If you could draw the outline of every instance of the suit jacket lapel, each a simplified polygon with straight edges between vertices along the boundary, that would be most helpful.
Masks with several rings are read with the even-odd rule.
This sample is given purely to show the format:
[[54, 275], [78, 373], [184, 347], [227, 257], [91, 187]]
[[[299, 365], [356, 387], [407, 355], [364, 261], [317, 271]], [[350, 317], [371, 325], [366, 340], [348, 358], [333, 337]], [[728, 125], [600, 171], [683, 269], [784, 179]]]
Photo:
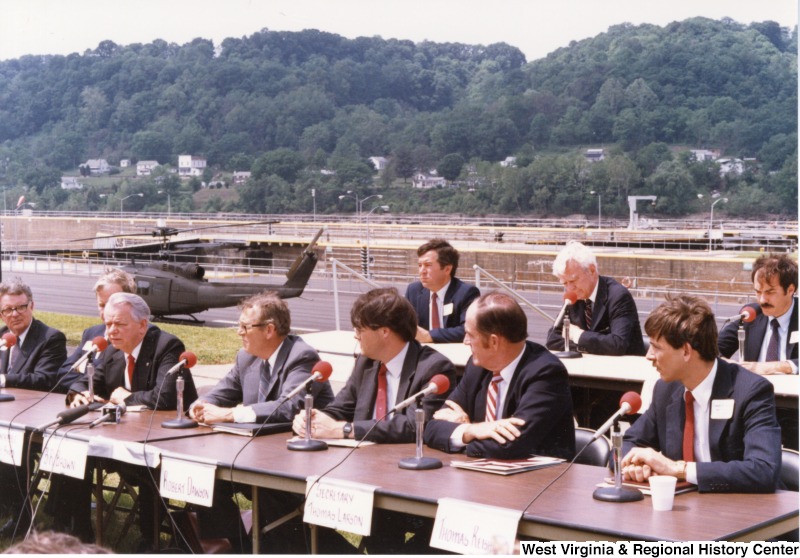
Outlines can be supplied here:
[[662, 452], [667, 456], [673, 459], [680, 459], [682, 455], [682, 447], [683, 433], [685, 421], [685, 412], [684, 395], [685, 389], [681, 384], [679, 387], [673, 391], [671, 399], [666, 408], [667, 417], [671, 417], [666, 422], [666, 436], [665, 447]]
[[13, 368], [8, 372], [17, 373], [23, 369], [32, 351], [33, 347], [35, 347], [40, 343], [43, 332], [39, 321], [34, 318], [23, 343], [16, 348], [19, 352], [15, 358]]
[[286, 360], [294, 343], [294, 340], [287, 336], [284, 340], [276, 357], [275, 367], [271, 370], [269, 382], [269, 391], [270, 393], [278, 380], [279, 375], [282, 373]]
[[454, 276], [451, 280], [445, 295], [443, 303], [443, 310], [441, 318], [443, 324], [448, 327], [454, 327], [460, 325], [457, 323], [450, 323], [452, 319], [460, 320], [460, 317], [456, 316], [455, 311], [445, 316], [445, 311], [444, 306], [453, 302], [454, 296], [458, 289], [458, 281]]
[[759, 312], [755, 320], [749, 330], [746, 337], [745, 344], [745, 360], [758, 361], [769, 320], [769, 317]]
[[150, 326], [143, 340], [139, 355], [135, 362], [135, 365], [132, 384], [131, 391], [144, 391], [150, 389], [149, 382], [149, 376], [153, 361], [156, 343], [155, 338], [157, 334], [157, 330], [152, 326]]
[[404, 360], [396, 395], [396, 400], [393, 402], [388, 402], [390, 407], [409, 396], [412, 382], [415, 375], [417, 365], [419, 356], [419, 346], [413, 341], [411, 341], [406, 356]]
[[[711, 398], [709, 402], [709, 413], [713, 405], [714, 400], [729, 399], [733, 399], [733, 390], [732, 379], [726, 368], [730, 365], [717, 358], [717, 371], [712, 389]], [[730, 419], [715, 419], [709, 416], [709, 446], [711, 459], [716, 461], [722, 459], [719, 449], [720, 442], [724, 429]]]
[[592, 325], [591, 330], [596, 331], [602, 328], [598, 327], [602, 320], [607, 310], [608, 290], [607, 284], [603, 277], [598, 277], [598, 290], [596, 299], [592, 309]]
[[125, 383], [124, 378], [127, 369], [127, 365], [125, 355], [121, 350], [113, 349], [113, 352], [104, 358], [108, 359], [104, 361], [105, 375], [104, 379], [109, 396], [115, 387], [119, 386], [124, 387]]
[[478, 389], [475, 401], [476, 408], [475, 408], [474, 413], [476, 418], [475, 422], [482, 422], [486, 420], [486, 410], [488, 391], [488, 387], [491, 381], [493, 374], [490, 370], [483, 369], [483, 374], [480, 379], [479, 382], [480, 389]]
[[430, 304], [431, 292], [426, 288], [422, 287], [420, 296], [417, 303], [417, 307], [419, 322], [425, 330], [430, 329]]
[[798, 302], [797, 298], [793, 298], [793, 308], [790, 320], [786, 344], [786, 351], [787, 359], [797, 358], [797, 342], [792, 343], [793, 332], [796, 339], [798, 332]]

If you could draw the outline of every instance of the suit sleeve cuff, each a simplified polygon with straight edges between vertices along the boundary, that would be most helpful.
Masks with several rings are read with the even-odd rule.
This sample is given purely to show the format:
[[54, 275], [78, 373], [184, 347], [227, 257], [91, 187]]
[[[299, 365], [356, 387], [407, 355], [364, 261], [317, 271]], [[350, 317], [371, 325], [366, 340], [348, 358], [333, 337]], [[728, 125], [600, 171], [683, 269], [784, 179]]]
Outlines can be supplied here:
[[467, 424], [460, 424], [452, 433], [450, 439], [450, 446], [453, 451], [458, 451], [465, 447], [466, 444], [463, 441], [463, 434], [467, 427]]
[[251, 406], [240, 406], [233, 407], [233, 417], [235, 423], [252, 423], [256, 422], [256, 413]]
[[686, 480], [694, 485], [698, 485], [697, 473], [697, 469], [696, 462], [688, 462], [686, 468]]

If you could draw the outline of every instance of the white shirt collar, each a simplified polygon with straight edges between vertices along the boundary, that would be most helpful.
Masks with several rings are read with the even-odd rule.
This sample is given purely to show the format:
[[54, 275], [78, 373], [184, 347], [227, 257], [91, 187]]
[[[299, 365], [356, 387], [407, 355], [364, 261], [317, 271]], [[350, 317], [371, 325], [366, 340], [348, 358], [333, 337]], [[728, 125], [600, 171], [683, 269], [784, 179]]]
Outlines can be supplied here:
[[713, 365], [708, 375], [691, 391], [695, 400], [704, 413], [708, 408], [712, 393], [714, 381], [717, 372], [718, 362], [715, 358]]
[[398, 354], [389, 361], [384, 363], [387, 369], [387, 376], [399, 378], [401, 374], [403, 366], [409, 347], [409, 343], [405, 343], [405, 344]]
[[448, 281], [442, 288], [436, 291], [437, 296], [439, 300], [444, 301], [445, 295], [449, 286], [451, 282], [452, 281]]

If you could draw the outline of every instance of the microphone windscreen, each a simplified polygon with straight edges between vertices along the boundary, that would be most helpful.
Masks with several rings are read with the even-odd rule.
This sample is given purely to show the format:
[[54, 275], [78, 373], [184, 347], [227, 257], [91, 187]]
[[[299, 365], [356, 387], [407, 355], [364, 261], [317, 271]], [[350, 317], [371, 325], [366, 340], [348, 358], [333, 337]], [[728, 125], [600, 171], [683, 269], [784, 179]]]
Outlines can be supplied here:
[[435, 384], [437, 388], [435, 394], [441, 394], [445, 392], [449, 389], [450, 385], [450, 381], [448, 377], [441, 374], [437, 374], [431, 379], [431, 383]]
[[96, 346], [98, 351], [101, 352], [106, 349], [108, 345], [108, 341], [102, 336], [96, 336], [92, 341], [93, 345]]
[[577, 301], [577, 295], [573, 292], [565, 292], [563, 297], [565, 301], [569, 301], [571, 305], [572, 304], [575, 304]]
[[192, 352], [188, 351], [184, 351], [179, 357], [179, 361], [186, 361], [184, 366], [187, 368], [192, 368], [197, 362], [197, 356]]
[[13, 333], [9, 332], [4, 333], [1, 338], [5, 341], [5, 346], [9, 348], [15, 345], [17, 341], [16, 337]]
[[742, 318], [742, 322], [748, 323], [752, 322], [756, 318], [756, 313], [754, 309], [748, 306], [746, 306], [741, 309], [740, 314], [746, 314], [746, 316]]
[[329, 362], [325, 361], [318, 361], [312, 369], [311, 374], [319, 373], [321, 377], [316, 381], [322, 382], [326, 381], [332, 373], [332, 366]]
[[65, 424], [69, 423], [87, 414], [90, 409], [89, 405], [82, 405], [80, 406], [66, 409], [58, 413], [57, 416], [62, 419]]
[[630, 406], [630, 410], [627, 414], [634, 414], [638, 412], [642, 404], [642, 400], [639, 394], [635, 392], [631, 391], [624, 393], [620, 400], [620, 407], [626, 403]]

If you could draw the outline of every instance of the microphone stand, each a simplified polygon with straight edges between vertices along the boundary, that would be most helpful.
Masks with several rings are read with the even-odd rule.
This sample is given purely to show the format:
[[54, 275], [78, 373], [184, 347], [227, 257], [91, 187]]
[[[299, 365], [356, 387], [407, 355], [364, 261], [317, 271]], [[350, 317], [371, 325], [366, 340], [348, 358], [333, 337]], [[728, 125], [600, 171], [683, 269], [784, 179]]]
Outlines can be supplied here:
[[182, 375], [182, 368], [178, 371], [178, 376], [176, 380], [177, 404], [176, 408], [177, 414], [175, 419], [165, 421], [160, 424], [162, 428], [184, 429], [197, 427], [199, 423], [187, 418], [183, 415], [184, 399], [184, 387], [185, 381]]
[[95, 396], [93, 380], [95, 369], [93, 362], [94, 355], [90, 352], [87, 359], [85, 373], [88, 379], [89, 402], [88, 404], [90, 410], [95, 410], [104, 406], [104, 403], [95, 401]]
[[[15, 396], [8, 393], [2, 392], [0, 395], [0, 402], [9, 402], [15, 400]], [[2, 373], [0, 376], [0, 389], [4, 390], [6, 386], [6, 374]]]
[[401, 459], [398, 464], [399, 468], [413, 470], [427, 470], [442, 468], [442, 463], [439, 459], [428, 457], [423, 457], [422, 453], [423, 439], [424, 411], [422, 403], [422, 395], [420, 394], [416, 399], [415, 419], [416, 433], [416, 453], [415, 457], [405, 458]]
[[737, 333], [739, 352], [739, 363], [744, 362], [744, 356], [745, 334], [743, 320], [740, 320], [738, 328]]
[[622, 486], [622, 473], [621, 469], [622, 451], [622, 440], [623, 436], [619, 427], [619, 416], [614, 421], [612, 429], [612, 455], [614, 462], [614, 487], [597, 487], [593, 493], [593, 498], [597, 500], [618, 503], [638, 501], [643, 499], [643, 495], [641, 491], [635, 488], [627, 487]]
[[329, 449], [327, 443], [321, 440], [311, 440], [311, 429], [313, 402], [312, 387], [313, 382], [309, 382], [306, 387], [307, 392], [304, 399], [306, 416], [306, 420], [305, 439], [301, 440], [295, 440], [287, 443], [287, 449], [297, 451], [320, 451]]
[[565, 343], [565, 350], [563, 351], [554, 353], [556, 357], [564, 359], [582, 358], [582, 354], [576, 351], [570, 350], [569, 331], [570, 324], [569, 317], [565, 315], [563, 321], [562, 335], [563, 335]]

